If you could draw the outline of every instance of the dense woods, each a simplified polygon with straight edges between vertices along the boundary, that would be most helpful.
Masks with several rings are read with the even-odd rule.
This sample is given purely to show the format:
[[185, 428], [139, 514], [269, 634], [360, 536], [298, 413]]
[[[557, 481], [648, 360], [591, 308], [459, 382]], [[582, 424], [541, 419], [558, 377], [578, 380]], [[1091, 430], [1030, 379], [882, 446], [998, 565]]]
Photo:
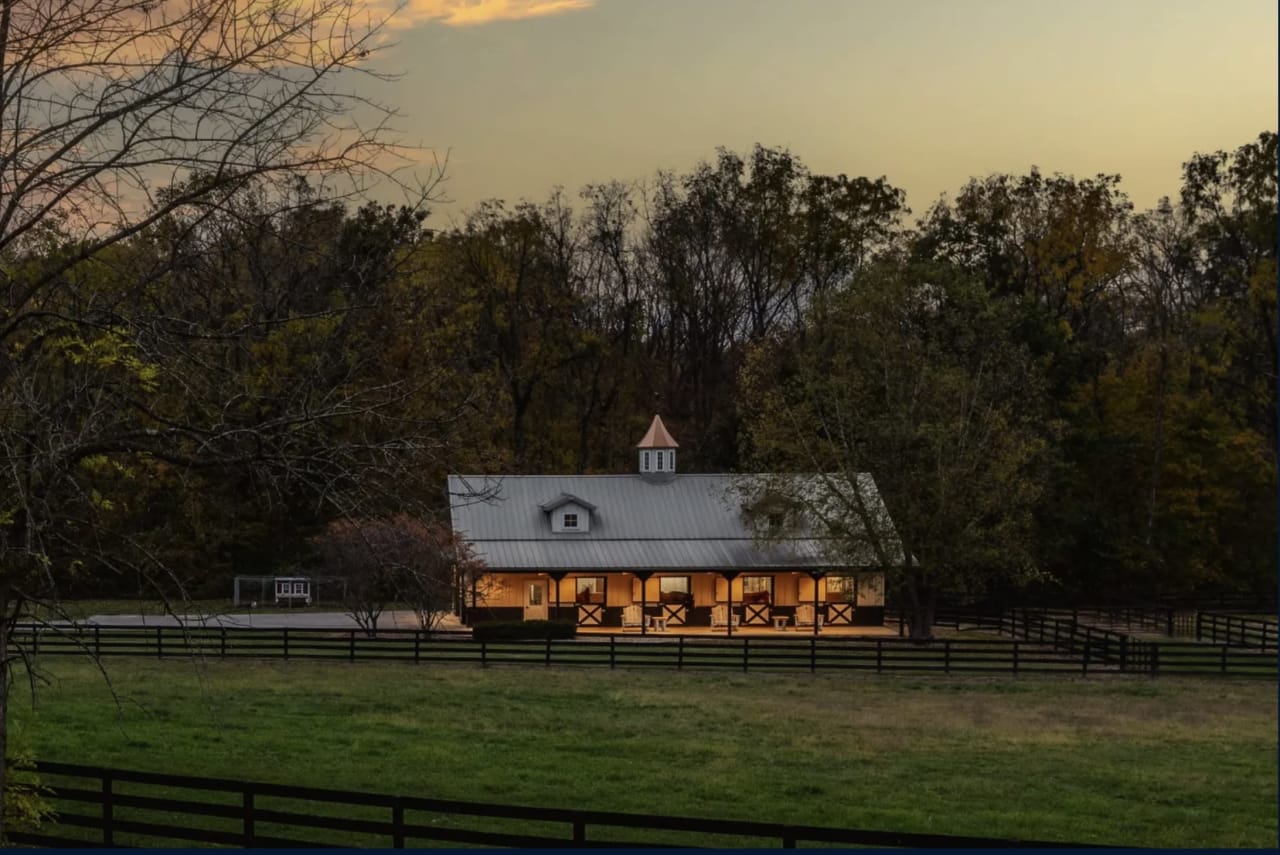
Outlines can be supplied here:
[[[1179, 195], [1136, 213], [1116, 176], [996, 175], [975, 179], [915, 217], [889, 181], [812, 174], [791, 151], [758, 147], [743, 155], [723, 150], [685, 174], [660, 173], [643, 185], [603, 184], [533, 202], [480, 204], [458, 228], [434, 232], [423, 210], [385, 206], [344, 207], [301, 180], [285, 186], [248, 178], [207, 205], [168, 205], [134, 234], [91, 252], [54, 220], [5, 247], [9, 323], [25, 318], [5, 358], [9, 435], [15, 444], [57, 422], [75, 435], [40, 530], [49, 563], [74, 566], [72, 594], [132, 593], [152, 585], [222, 595], [232, 574], [296, 569], [313, 560], [312, 539], [332, 520], [404, 513], [441, 518], [445, 472], [628, 472], [632, 445], [658, 411], [681, 440], [684, 471], [868, 471], [877, 481], [913, 565], [890, 594], [928, 603], [1018, 586], [1088, 599], [1139, 600], [1192, 593], [1266, 590], [1276, 577], [1276, 135], [1267, 132], [1236, 150], [1191, 156]], [[18, 282], [53, 268], [58, 282], [34, 314], [12, 304]], [[8, 533], [20, 531], [22, 508], [5, 508]]]
[[[1116, 176], [998, 175], [973, 180], [914, 219], [889, 181], [814, 174], [787, 150], [723, 151], [686, 174], [661, 173], [642, 186], [606, 184], [514, 205], [480, 204], [459, 228], [433, 233], [422, 211], [386, 206], [345, 207], [298, 183], [285, 190], [252, 180], [207, 211], [175, 207], [120, 243], [67, 264], [31, 347], [10, 351], [9, 365], [40, 364], [28, 383], [5, 388], [12, 402], [40, 385], [51, 407], [80, 408], [83, 422], [117, 419], [145, 458], [120, 463], [110, 442], [75, 452], [76, 509], [48, 527], [50, 560], [59, 561], [59, 538], [129, 546], [134, 557], [114, 573], [85, 573], [77, 593], [129, 593], [156, 580], [135, 563], [149, 559], [191, 589], [221, 594], [230, 575], [305, 565], [311, 536], [342, 516], [443, 512], [445, 472], [627, 472], [635, 439], [658, 410], [681, 439], [684, 471], [868, 471], [877, 481], [921, 577], [901, 592], [977, 596], [1003, 580], [1105, 600], [1266, 588], [1275, 577], [1276, 413], [1276, 136], [1268, 132], [1235, 151], [1193, 155], [1179, 196], [1136, 214]], [[75, 253], [78, 241], [48, 223], [39, 240], [8, 247], [10, 278]], [[155, 432], [240, 419], [254, 428], [203, 440], [200, 453], [144, 444]], [[268, 451], [263, 426], [278, 425], [291, 449]], [[99, 314], [73, 324], [62, 303]]]

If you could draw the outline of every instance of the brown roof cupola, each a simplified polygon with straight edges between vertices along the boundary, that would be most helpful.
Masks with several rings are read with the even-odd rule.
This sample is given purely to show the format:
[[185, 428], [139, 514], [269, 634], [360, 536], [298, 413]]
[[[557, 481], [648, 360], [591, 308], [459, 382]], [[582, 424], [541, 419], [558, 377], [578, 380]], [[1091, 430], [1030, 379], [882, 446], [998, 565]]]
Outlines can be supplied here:
[[647, 432], [637, 445], [639, 469], [640, 475], [672, 475], [676, 473], [675, 451], [679, 446], [663, 424], [660, 415], [655, 415]]

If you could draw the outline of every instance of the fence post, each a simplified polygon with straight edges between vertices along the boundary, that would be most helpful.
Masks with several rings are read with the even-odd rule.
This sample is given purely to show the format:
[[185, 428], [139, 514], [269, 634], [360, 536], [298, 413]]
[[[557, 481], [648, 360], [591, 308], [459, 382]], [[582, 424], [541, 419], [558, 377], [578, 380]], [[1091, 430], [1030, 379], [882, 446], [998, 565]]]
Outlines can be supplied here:
[[157, 659], [163, 659], [163, 627], [157, 626], [156, 630], [157, 638]]
[[1019, 642], [1015, 637], [1013, 641], [1013, 673], [1016, 677], [1019, 672]]
[[950, 672], [951, 646], [951, 640], [947, 638], [944, 642], [944, 673], [949, 674]]
[[481, 642], [481, 663], [482, 667], [487, 667], [487, 641], [482, 639]]
[[101, 785], [102, 801], [103, 845], [107, 847], [114, 847], [113, 786], [112, 772], [107, 770], [102, 773]]
[[572, 822], [572, 828], [573, 842], [576, 844], [585, 844], [585, 821], [579, 817], [575, 817]]
[[616, 668], [616, 650], [615, 645], [617, 637], [611, 634], [609, 637], [609, 665], [611, 670]]
[[1227, 661], [1228, 657], [1228, 647], [1224, 645], [1222, 648], [1221, 659], [1221, 673], [1225, 675], [1228, 671]]
[[[1090, 659], [1090, 648], [1086, 645], [1082, 662], [1082, 676], [1087, 676]], [[1105, 655], [1104, 657], [1104, 663], [1105, 661]]]
[[95, 623], [94, 628], [94, 650], [95, 659], [101, 659], [101, 651], [100, 634], [101, 626]]
[[684, 636], [680, 635], [678, 638], [677, 665], [677, 670], [682, 670], [683, 665], [684, 647]]
[[876, 667], [877, 673], [882, 673], [882, 640], [877, 639], [876, 644]]
[[1172, 607], [1168, 607], [1166, 615], [1166, 622], [1167, 634], [1170, 638], [1174, 636], [1174, 611]]
[[743, 659], [742, 657], [743, 670], [745, 673], [748, 669], [749, 651], [749, 638], [745, 636], [743, 638]]
[[1129, 637], [1126, 636], [1121, 639], [1119, 648], [1120, 668], [1121, 672], [1128, 671], [1128, 659]]
[[283, 657], [287, 661], [289, 657], [289, 641], [288, 626], [282, 628]]
[[1196, 641], [1202, 641], [1202, 622], [1203, 614], [1198, 610], [1196, 611], [1195, 626]]
[[354, 663], [356, 659], [356, 652], [355, 629], [349, 631], [349, 661]]
[[393, 841], [393, 848], [398, 849], [405, 849], [404, 819], [404, 810], [401, 797], [396, 797], [393, 802], [392, 811]]
[[225, 626], [221, 627], [220, 650], [220, 658], [226, 658], [227, 630]]
[[414, 663], [416, 664], [420, 663], [421, 655], [420, 647], [421, 647], [422, 634], [421, 630], [415, 630], [414, 639]]
[[551, 664], [551, 638], [547, 637], [545, 640], [545, 654], [544, 663], [548, 668]]
[[811, 673], [816, 673], [816, 638], [811, 636], [809, 640], [810, 646], [810, 667]]
[[1158, 674], [1159, 670], [1159, 652], [1160, 648], [1158, 643], [1151, 643], [1151, 673], [1153, 676]]
[[246, 848], [254, 846], [255, 841], [254, 814], [254, 791], [250, 788], [246, 787], [243, 792], [243, 844]]

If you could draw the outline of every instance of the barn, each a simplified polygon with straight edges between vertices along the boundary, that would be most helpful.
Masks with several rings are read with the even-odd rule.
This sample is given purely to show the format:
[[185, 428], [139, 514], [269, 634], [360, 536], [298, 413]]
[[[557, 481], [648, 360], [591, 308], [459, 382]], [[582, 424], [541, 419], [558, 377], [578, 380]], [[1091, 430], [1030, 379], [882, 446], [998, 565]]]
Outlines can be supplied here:
[[[812, 535], [765, 539], [753, 531], [743, 507], [753, 484], [779, 476], [681, 473], [677, 467], [678, 444], [657, 415], [636, 447], [635, 471], [628, 474], [584, 475], [452, 475], [447, 478], [453, 527], [485, 567], [463, 581], [462, 620], [469, 624], [484, 620], [573, 619], [582, 629], [732, 633], [737, 630], [816, 633], [841, 627], [880, 626], [884, 619], [885, 568], [867, 557], [840, 558], [832, 542]], [[862, 493], [884, 510], [869, 474], [859, 476]], [[792, 475], [787, 478], [814, 479], [814, 475]]]

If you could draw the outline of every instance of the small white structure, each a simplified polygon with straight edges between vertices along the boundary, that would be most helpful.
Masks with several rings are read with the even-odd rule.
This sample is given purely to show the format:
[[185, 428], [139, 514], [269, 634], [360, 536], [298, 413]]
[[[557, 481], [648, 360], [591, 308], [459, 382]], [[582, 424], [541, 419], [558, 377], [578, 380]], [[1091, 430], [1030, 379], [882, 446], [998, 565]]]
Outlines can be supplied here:
[[311, 605], [311, 580], [307, 577], [274, 577], [275, 603], [303, 601], [306, 605]]
[[232, 601], [236, 607], [249, 602], [260, 604], [272, 602], [277, 605], [282, 603], [311, 605], [315, 600], [320, 579], [304, 576], [235, 576]]

